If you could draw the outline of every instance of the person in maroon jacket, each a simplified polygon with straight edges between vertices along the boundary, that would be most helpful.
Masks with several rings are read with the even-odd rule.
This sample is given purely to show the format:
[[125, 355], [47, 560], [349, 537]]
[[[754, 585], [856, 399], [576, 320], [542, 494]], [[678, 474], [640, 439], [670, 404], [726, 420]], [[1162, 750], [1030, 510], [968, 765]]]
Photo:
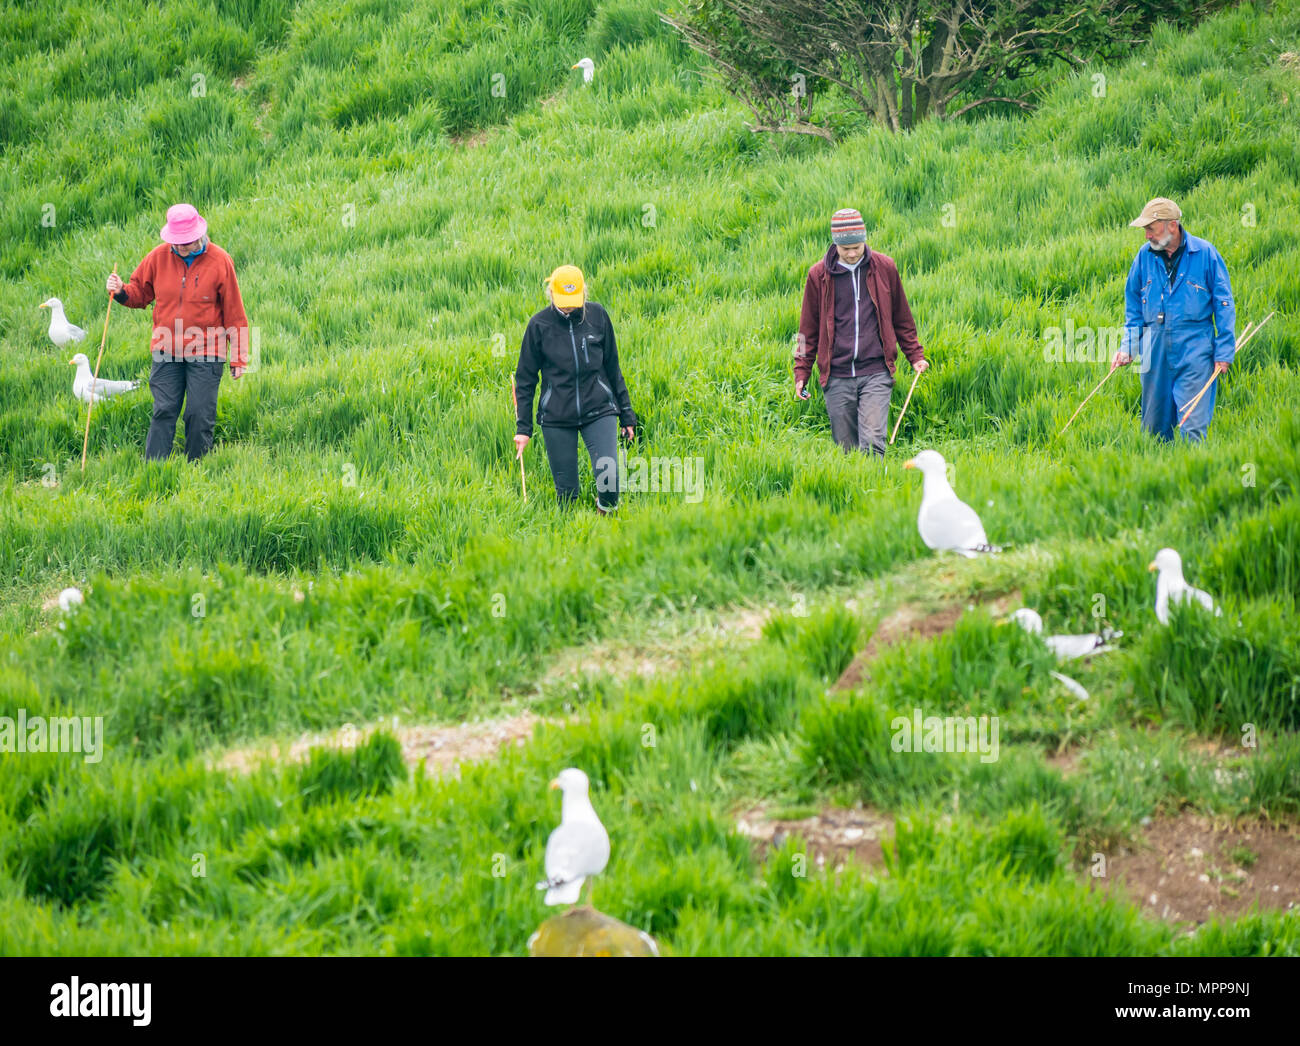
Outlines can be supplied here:
[[826, 402], [833, 438], [842, 448], [885, 453], [888, 412], [899, 345], [917, 373], [928, 368], [894, 259], [867, 247], [864, 219], [856, 209], [840, 209], [831, 218], [832, 243], [824, 258], [811, 267], [806, 281], [794, 366], [796, 394], [803, 400], [809, 397], [806, 387], [815, 361]]

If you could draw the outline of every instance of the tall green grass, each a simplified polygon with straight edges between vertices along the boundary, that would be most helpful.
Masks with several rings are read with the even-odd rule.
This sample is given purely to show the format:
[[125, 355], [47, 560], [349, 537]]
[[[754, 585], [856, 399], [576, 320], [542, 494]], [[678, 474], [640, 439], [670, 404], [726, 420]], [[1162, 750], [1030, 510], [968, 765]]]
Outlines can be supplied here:
[[[10, 953], [517, 953], [542, 914], [532, 888], [556, 811], [543, 786], [565, 764], [584, 767], [616, 845], [599, 904], [658, 934], [676, 954], [1295, 953], [1294, 923], [1272, 913], [1217, 927], [1190, 942], [1078, 887], [1068, 862], [1187, 802], [1224, 815], [1295, 816], [1297, 505], [1296, 337], [1300, 140], [1285, 106], [1298, 84], [1276, 54], [1300, 48], [1296, 5], [1237, 6], [1189, 35], [1160, 30], [1144, 55], [1110, 69], [1101, 99], [1088, 72], [1059, 84], [1035, 117], [929, 125], [906, 137], [856, 134], [839, 146], [761, 138], [641, 1], [302, 0], [297, 3], [174, 4], [147, 14], [77, 2], [7, 10], [0, 62], [0, 546], [0, 713], [104, 715], [104, 762], [7, 755], [0, 779], [0, 916]], [[221, 391], [216, 450], [199, 465], [140, 461], [151, 407], [145, 391], [96, 408], [86, 474], [78, 467], [84, 417], [36, 305], [54, 293], [94, 339], [108, 270], [127, 271], [155, 242], [167, 204], [196, 203], [235, 262], [260, 345], [259, 368]], [[1153, 445], [1138, 429], [1136, 375], [1118, 374], [1062, 438], [1056, 434], [1106, 365], [1047, 361], [1044, 329], [1119, 326], [1125, 273], [1140, 240], [1125, 224], [1151, 195], [1171, 195], [1228, 260], [1241, 321], [1278, 313], [1223, 380], [1210, 440], [1197, 447]], [[541, 445], [528, 449], [526, 505], [513, 455], [508, 376], [546, 273], [565, 260], [581, 265], [613, 318], [641, 433], [631, 453], [704, 459], [704, 500], [672, 492], [629, 492], [617, 521], [557, 510]], [[793, 399], [789, 360], [805, 270], [826, 251], [828, 215], [849, 204], [866, 214], [871, 244], [896, 258], [931, 361], [886, 462], [834, 449], [819, 389], [806, 404]], [[505, 705], [577, 717], [457, 779], [406, 782], [391, 743], [234, 779], [205, 768], [210, 746], [388, 718], [447, 722], [497, 713]], [[1056, 632], [1095, 627], [1096, 596], [1125, 636], [1120, 653], [1072, 670], [1094, 694], [1081, 708], [1050, 681], [1051, 657], [1021, 632], [969, 612], [951, 634], [886, 649], [857, 693], [824, 694], [887, 606], [845, 611], [841, 596], [879, 581], [898, 603], [1019, 591]], [[760, 796], [866, 799], [909, 819], [896, 851], [941, 856], [897, 865], [895, 878], [791, 876], [789, 847], [761, 863], [728, 825], [732, 805]], [[567, 680], [539, 695], [535, 683], [556, 651], [601, 640], [628, 645], [659, 624], [740, 604], [777, 606], [756, 647], [641, 683]], [[1004, 557], [973, 563], [934, 559], [915, 534], [920, 483], [898, 463], [925, 445], [940, 449]], [[934, 714], [1002, 714], [1004, 753], [996, 765], [889, 752], [888, 716], [917, 705]], [[1159, 627], [1148, 560], [1169, 543], [1226, 609], [1221, 620], [1183, 614]], [[148, 315], [114, 309], [103, 373], [145, 377]], [[1191, 731], [1231, 738], [1251, 722], [1262, 747], [1221, 779], [1184, 750]], [[1085, 773], [1067, 780], [1041, 763], [1044, 749], [1083, 744]], [[39, 606], [68, 583], [87, 589], [88, 602], [64, 622]], [[584, 55], [597, 62], [591, 86], [569, 67]]]

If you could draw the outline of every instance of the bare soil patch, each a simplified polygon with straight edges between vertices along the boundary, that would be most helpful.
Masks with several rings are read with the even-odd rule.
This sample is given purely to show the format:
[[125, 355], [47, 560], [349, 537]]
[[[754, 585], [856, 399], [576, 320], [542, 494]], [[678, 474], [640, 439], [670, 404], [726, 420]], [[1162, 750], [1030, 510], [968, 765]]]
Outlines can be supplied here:
[[1288, 910], [1300, 907], [1300, 826], [1280, 826], [1260, 821], [1228, 823], [1188, 811], [1175, 818], [1155, 820], [1136, 844], [1107, 855], [1106, 877], [1088, 877], [1094, 889], [1122, 891], [1150, 917], [1177, 923], [1202, 923], [1215, 918], [1237, 918], [1252, 908]]
[[360, 729], [347, 725], [336, 731], [304, 735], [288, 746], [271, 743], [232, 749], [211, 764], [214, 768], [246, 773], [252, 771], [262, 762], [296, 762], [305, 760], [312, 749], [323, 747], [349, 751], [380, 729], [391, 731], [401, 744], [404, 762], [416, 766], [423, 760], [427, 770], [451, 771], [461, 763], [493, 758], [506, 746], [522, 746], [531, 738], [534, 727], [543, 719], [529, 711], [509, 718], [444, 726], [415, 725], [395, 728], [389, 724], [379, 723]]
[[809, 817], [799, 819], [775, 818], [770, 814], [780, 812], [767, 803], [758, 803], [735, 816], [736, 831], [753, 841], [760, 860], [765, 859], [771, 850], [780, 848], [790, 836], [796, 836], [805, 842], [810, 865], [822, 870], [840, 871], [850, 858], [863, 867], [883, 869], [882, 839], [893, 833], [893, 817], [863, 808], [828, 807]]

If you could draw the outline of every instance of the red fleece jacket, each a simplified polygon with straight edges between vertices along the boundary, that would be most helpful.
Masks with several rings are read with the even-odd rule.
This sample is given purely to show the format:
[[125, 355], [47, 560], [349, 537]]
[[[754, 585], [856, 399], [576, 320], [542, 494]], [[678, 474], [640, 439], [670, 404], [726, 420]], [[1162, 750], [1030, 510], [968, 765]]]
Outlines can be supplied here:
[[249, 328], [231, 257], [222, 249], [209, 241], [207, 249], [188, 266], [165, 242], [158, 245], [141, 261], [124, 287], [127, 307], [144, 308], [153, 305], [153, 334], [151, 346], [155, 359], [183, 359], [198, 358], [228, 360], [232, 368], [249, 366]]

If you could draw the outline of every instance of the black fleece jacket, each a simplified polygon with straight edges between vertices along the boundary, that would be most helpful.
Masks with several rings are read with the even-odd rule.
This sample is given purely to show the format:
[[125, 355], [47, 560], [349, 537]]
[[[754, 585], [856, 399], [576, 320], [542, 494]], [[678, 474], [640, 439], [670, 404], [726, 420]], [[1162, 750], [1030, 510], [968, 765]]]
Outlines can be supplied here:
[[590, 301], [583, 308], [575, 309], [566, 317], [551, 304], [530, 318], [523, 337], [515, 377], [517, 421], [517, 434], [532, 436], [533, 402], [539, 378], [543, 389], [537, 411], [537, 424], [577, 428], [608, 414], [618, 414], [620, 427], [635, 427], [637, 421], [619, 365], [615, 336], [608, 314], [600, 304]]

